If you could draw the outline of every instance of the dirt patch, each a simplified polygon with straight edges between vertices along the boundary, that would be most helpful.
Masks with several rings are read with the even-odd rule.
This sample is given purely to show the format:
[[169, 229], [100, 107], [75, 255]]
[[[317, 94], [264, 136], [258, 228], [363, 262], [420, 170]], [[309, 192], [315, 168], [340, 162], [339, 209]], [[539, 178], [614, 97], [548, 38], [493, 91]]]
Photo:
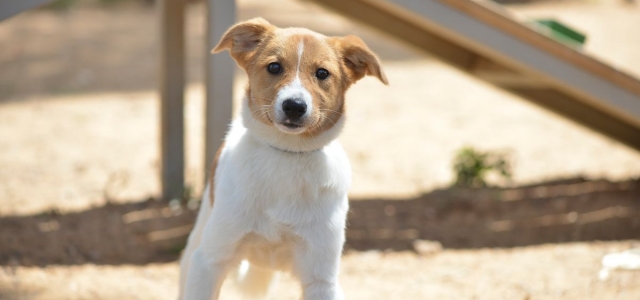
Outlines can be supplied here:
[[[412, 250], [415, 239], [439, 241], [447, 248], [509, 247], [579, 241], [640, 239], [640, 181], [610, 182], [575, 179], [540, 185], [508, 189], [482, 189], [474, 190], [460, 189], [438, 190], [415, 199], [401, 200], [368, 199], [352, 201], [348, 224], [346, 250]], [[170, 207], [166, 203], [150, 199], [142, 202], [106, 205], [79, 212], [62, 214], [54, 211], [30, 216], [0, 218], [0, 265], [36, 265], [96, 263], [101, 264], [142, 264], [176, 260], [195, 221], [196, 211], [181, 207]]]
[[439, 190], [405, 201], [374, 199], [352, 202], [347, 235], [347, 247], [360, 250], [378, 249], [413, 250], [413, 240], [420, 239], [440, 241], [446, 248], [514, 247], [550, 243], [561, 243], [578, 241], [640, 239], [640, 180], [619, 182], [589, 181], [578, 178], [518, 188], [502, 189], [457, 189]]
[[6, 217], [0, 219], [0, 265], [34, 265], [95, 263], [104, 264], [141, 264], [153, 262], [163, 262], [176, 260], [195, 221], [195, 212], [182, 208], [172, 209], [164, 202], [151, 200], [122, 204], [110, 204], [74, 213], [61, 214], [54, 211], [23, 217]]

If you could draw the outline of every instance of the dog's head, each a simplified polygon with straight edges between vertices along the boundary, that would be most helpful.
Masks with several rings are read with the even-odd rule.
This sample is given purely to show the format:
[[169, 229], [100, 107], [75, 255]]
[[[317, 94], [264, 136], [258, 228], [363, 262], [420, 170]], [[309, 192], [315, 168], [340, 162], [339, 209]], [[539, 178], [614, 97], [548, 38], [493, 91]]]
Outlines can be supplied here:
[[246, 71], [249, 81], [247, 92], [247, 99], [251, 117], [266, 125], [271, 126], [288, 135], [295, 135], [299, 138], [316, 136], [328, 130], [342, 118], [344, 111], [344, 97], [347, 90], [351, 85], [366, 75], [374, 76], [387, 85], [387, 80], [374, 53], [357, 36], [329, 37], [303, 28], [279, 28], [260, 18], [236, 24], [227, 31], [212, 52], [216, 53], [228, 49], [238, 65]]

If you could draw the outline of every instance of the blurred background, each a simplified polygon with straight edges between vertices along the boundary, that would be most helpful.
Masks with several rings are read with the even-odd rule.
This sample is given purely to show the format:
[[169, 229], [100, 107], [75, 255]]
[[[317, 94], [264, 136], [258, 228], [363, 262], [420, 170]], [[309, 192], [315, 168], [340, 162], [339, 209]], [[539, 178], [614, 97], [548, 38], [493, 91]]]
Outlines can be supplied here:
[[[404, 44], [312, 3], [290, 0], [238, 0], [238, 21], [260, 16], [281, 27], [305, 27], [329, 35], [358, 34], [380, 58], [391, 85], [385, 86], [370, 77], [359, 82], [347, 93], [348, 119], [341, 141], [349, 156], [354, 172], [349, 226], [341, 279], [348, 299], [640, 299], [640, 272], [615, 272], [605, 280], [597, 278], [604, 254], [640, 246], [640, 152], [472, 77]], [[159, 201], [158, 99], [159, 25], [153, 0], [61, 0], [0, 22], [0, 299], [173, 299], [177, 296], [178, 256], [193, 222], [204, 180], [203, 127], [204, 3], [190, 0], [186, 20], [187, 86], [185, 113], [186, 127], [186, 180], [184, 198], [169, 202]], [[583, 51], [636, 77], [640, 77], [640, 8], [633, 1], [609, 0], [521, 1], [500, 1], [518, 20], [552, 17], [588, 35]], [[292, 279], [285, 276], [271, 299], [297, 299], [300, 294]], [[234, 101], [239, 101], [247, 77], [237, 68]], [[233, 286], [229, 283], [227, 296], [234, 300]]]

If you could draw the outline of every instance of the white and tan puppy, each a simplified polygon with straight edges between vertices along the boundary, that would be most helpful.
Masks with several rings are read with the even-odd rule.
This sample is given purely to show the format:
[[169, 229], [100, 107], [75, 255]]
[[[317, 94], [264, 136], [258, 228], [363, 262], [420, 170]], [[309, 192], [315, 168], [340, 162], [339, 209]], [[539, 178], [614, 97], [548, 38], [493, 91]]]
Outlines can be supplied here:
[[213, 52], [228, 50], [239, 66], [245, 70], [249, 79], [240, 119], [233, 122], [214, 163], [211, 179], [205, 191], [195, 227], [190, 236], [181, 263], [180, 299], [197, 300], [218, 299], [221, 286], [228, 272], [244, 263], [239, 284], [247, 295], [258, 298], [266, 294], [275, 271], [288, 271], [301, 281], [304, 299], [344, 299], [343, 293], [338, 282], [339, 263], [343, 245], [351, 174], [349, 162], [340, 144], [336, 141], [345, 121], [345, 93], [352, 84], [366, 75], [375, 76], [386, 85], [387, 81], [376, 57], [357, 36], [329, 37], [301, 28], [278, 28], [259, 18], [236, 24], [226, 32]]

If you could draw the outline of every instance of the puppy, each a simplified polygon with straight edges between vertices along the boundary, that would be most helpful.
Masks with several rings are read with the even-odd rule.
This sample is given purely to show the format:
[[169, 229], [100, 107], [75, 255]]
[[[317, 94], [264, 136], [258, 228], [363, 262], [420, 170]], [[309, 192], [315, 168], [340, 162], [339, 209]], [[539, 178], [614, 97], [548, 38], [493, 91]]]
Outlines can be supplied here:
[[336, 140], [345, 122], [345, 93], [351, 85], [366, 75], [374, 76], [387, 85], [387, 80], [374, 53], [357, 36], [329, 37], [303, 28], [278, 28], [258, 18], [234, 25], [227, 31], [212, 53], [228, 50], [238, 65], [246, 71], [249, 80], [242, 106], [241, 118], [233, 122], [214, 163], [212, 177], [205, 190], [195, 227], [190, 235], [181, 263], [180, 299], [197, 300], [218, 299], [220, 289], [228, 272], [244, 262], [239, 283], [244, 293], [254, 298], [265, 297], [275, 271], [288, 271], [300, 280], [304, 299], [344, 299], [338, 280], [339, 263], [343, 245], [351, 174], [349, 162], [341, 146]]

